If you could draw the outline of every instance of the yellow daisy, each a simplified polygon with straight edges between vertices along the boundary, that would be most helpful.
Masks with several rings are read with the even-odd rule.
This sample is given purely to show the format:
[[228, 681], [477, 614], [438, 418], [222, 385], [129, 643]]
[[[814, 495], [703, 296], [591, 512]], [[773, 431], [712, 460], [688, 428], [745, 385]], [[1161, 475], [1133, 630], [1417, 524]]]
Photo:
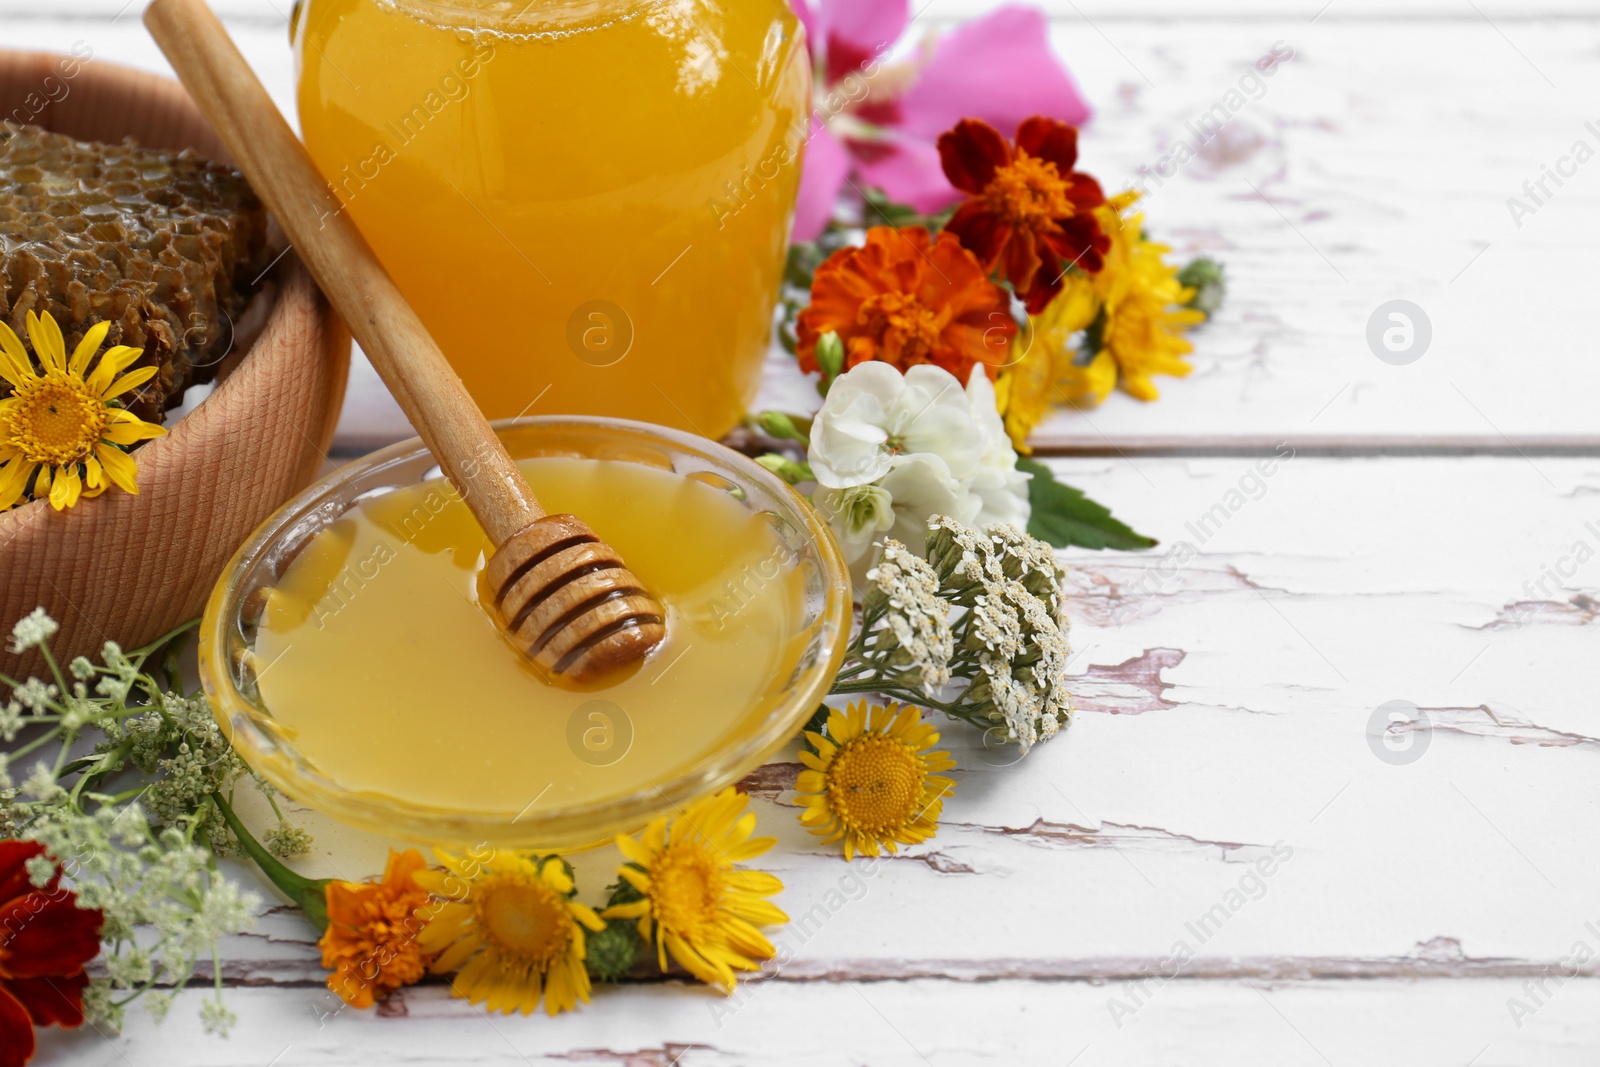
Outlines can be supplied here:
[[675, 819], [657, 818], [636, 839], [622, 834], [615, 841], [628, 863], [618, 873], [639, 895], [639, 899], [611, 906], [603, 912], [606, 919], [637, 919], [639, 936], [656, 947], [661, 970], [666, 971], [668, 954], [698, 979], [732, 993], [736, 970], [750, 971], [775, 955], [775, 948], [756, 926], [787, 923], [787, 915], [765, 898], [782, 890], [781, 880], [766, 872], [737, 869], [734, 865], [763, 854], [775, 843], [774, 837], [752, 838], [756, 820], [754, 812], [746, 812], [747, 797], [730, 787], [696, 802]]
[[804, 811], [799, 821], [829, 842], [841, 840], [848, 860], [857, 852], [876, 857], [881, 847], [896, 852], [899, 844], [917, 844], [935, 835], [943, 797], [953, 789], [953, 781], [936, 773], [956, 766], [947, 751], [929, 751], [940, 736], [914, 705], [871, 706], [860, 700], [844, 711], [830, 710], [826, 737], [808, 730], [806, 735], [818, 752], [803, 751], [800, 756], [806, 768], [796, 779]]
[[[1057, 376], [1063, 395], [1069, 400], [1099, 403], [1121, 379], [1123, 389], [1141, 400], [1154, 400], [1160, 395], [1150, 379], [1155, 373], [1183, 377], [1192, 369], [1182, 357], [1194, 349], [1183, 334], [1206, 318], [1204, 312], [1185, 306], [1195, 293], [1177, 279], [1178, 270], [1164, 261], [1171, 248], [1143, 238], [1143, 215], [1123, 215], [1139, 196], [1125, 191], [1097, 210], [1102, 228], [1113, 242], [1102, 270], [1096, 274], [1075, 274], [1061, 295], [1035, 321], [1036, 340], [1058, 356]], [[1098, 347], [1088, 364], [1076, 364], [1068, 337], [1091, 326], [1100, 322], [1090, 341]]]
[[102, 354], [93, 372], [85, 373], [109, 330], [110, 322], [99, 322], [88, 330], [68, 360], [61, 330], [48, 313], [41, 317], [30, 311], [25, 323], [39, 367], [37, 371], [17, 335], [0, 321], [0, 374], [11, 387], [11, 394], [0, 402], [0, 511], [16, 505], [26, 493], [35, 498], [47, 498], [56, 510], [74, 506], [81, 497], [94, 497], [113, 485], [137, 495], [137, 465], [125, 450], [134, 443], [163, 435], [164, 428], [143, 421], [121, 407], [116, 398], [145, 383], [158, 371], [154, 366], [123, 373], [143, 353], [137, 348], [116, 345]]
[[446, 869], [415, 872], [413, 882], [442, 899], [416, 912], [425, 925], [417, 936], [417, 947], [434, 958], [429, 969], [436, 974], [456, 972], [452, 993], [494, 1011], [532, 1013], [543, 997], [546, 1012], [552, 1016], [589, 1000], [590, 982], [585, 966], [585, 927], [598, 932], [604, 924], [591, 908], [573, 901], [575, 886], [565, 863], [555, 856], [539, 857], [505, 850], [495, 851], [487, 860], [434, 851]]

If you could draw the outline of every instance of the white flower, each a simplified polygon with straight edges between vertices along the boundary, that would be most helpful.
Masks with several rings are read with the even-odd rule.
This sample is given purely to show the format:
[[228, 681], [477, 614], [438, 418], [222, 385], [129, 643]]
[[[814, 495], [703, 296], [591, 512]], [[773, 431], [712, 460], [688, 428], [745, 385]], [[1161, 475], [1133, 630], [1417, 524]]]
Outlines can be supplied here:
[[65, 790], [58, 784], [54, 771], [42, 761], [36, 763], [32, 771], [21, 785], [22, 793], [45, 803], [52, 803], [66, 796]]
[[225, 1036], [237, 1022], [237, 1015], [226, 1007], [220, 999], [211, 998], [203, 1001], [200, 1007], [200, 1015], [203, 1031], [208, 1034]]
[[42, 644], [55, 634], [59, 628], [58, 624], [48, 616], [42, 606], [36, 608], [27, 616], [16, 623], [12, 632], [11, 652], [20, 653]]
[[45, 714], [51, 701], [60, 694], [58, 687], [52, 684], [47, 684], [36, 678], [30, 678], [14, 690], [15, 700], [22, 705], [33, 710], [35, 714]]
[[869, 612], [880, 602], [885, 608], [886, 633], [879, 633], [875, 647], [889, 650], [889, 662], [913, 671], [922, 690], [932, 695], [951, 681], [950, 661], [954, 653], [954, 640], [949, 618], [949, 605], [939, 597], [939, 576], [924, 559], [907, 551], [905, 546], [890, 538], [884, 542], [882, 558], [865, 576], [874, 585], [865, 603]]
[[21, 704], [16, 700], [12, 700], [0, 707], [0, 740], [9, 743], [13, 741], [23, 725], [22, 708]]
[[997, 409], [994, 389], [983, 367], [974, 366], [966, 390], [971, 416], [982, 437], [979, 467], [970, 484], [970, 491], [981, 500], [981, 507], [972, 523], [981, 527], [1003, 522], [1025, 529], [1030, 514], [1029, 487], [1031, 475], [1017, 470], [1017, 456]]
[[893, 499], [888, 491], [878, 485], [862, 485], [845, 488], [819, 491], [815, 498], [816, 507], [834, 530], [846, 559], [852, 563], [866, 554], [876, 539], [894, 525]]
[[895, 520], [888, 533], [918, 555], [924, 551], [929, 519], [937, 515], [953, 515], [969, 521], [976, 512], [978, 501], [966, 492], [943, 458], [930, 452], [897, 457], [880, 485], [892, 497]]
[[976, 474], [984, 446], [983, 434], [971, 417], [969, 402], [958, 380], [943, 369], [925, 364], [912, 367], [903, 375], [889, 364], [867, 361], [837, 378], [812, 424], [808, 460], [819, 484], [831, 490], [879, 482], [890, 470], [896, 456], [930, 453], [942, 459], [955, 479], [964, 482]]

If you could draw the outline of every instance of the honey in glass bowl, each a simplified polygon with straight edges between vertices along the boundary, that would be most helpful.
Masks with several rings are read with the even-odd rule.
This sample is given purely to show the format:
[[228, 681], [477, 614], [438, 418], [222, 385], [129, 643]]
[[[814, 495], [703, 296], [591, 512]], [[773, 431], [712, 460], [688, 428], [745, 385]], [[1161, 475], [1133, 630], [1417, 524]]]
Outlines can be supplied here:
[[537, 802], [546, 810], [591, 803], [673, 776], [744, 723], [774, 680], [792, 673], [797, 657], [788, 624], [803, 593], [793, 553], [765, 520], [716, 487], [640, 463], [551, 456], [521, 462], [529, 483], [552, 511], [580, 514], [618, 550], [667, 609], [667, 638], [644, 662], [585, 690], [556, 685], [497, 627], [483, 584], [484, 559], [493, 549], [461, 499], [440, 479], [369, 496], [307, 541], [267, 596], [254, 653], [269, 667], [257, 674], [261, 701], [320, 774], [354, 792], [458, 811], [519, 812]]
[[809, 75], [803, 31], [783, 0], [305, 0], [291, 24], [299, 70], [298, 103], [304, 141], [335, 192], [489, 418], [551, 412], [606, 415], [661, 423], [715, 438], [735, 426], [754, 398], [768, 345], [808, 121]]
[[599, 418], [542, 416], [496, 424], [501, 439], [547, 507], [583, 515], [667, 608], [667, 640], [642, 663], [581, 691], [546, 679], [499, 630], [482, 588], [485, 556], [492, 548], [419, 440], [404, 441], [332, 473], [281, 508], [240, 548], [213, 591], [200, 629], [200, 678], [236, 753], [293, 800], [365, 830], [443, 846], [573, 848], [613, 838], [736, 782], [790, 741], [829, 691], [851, 632], [850, 584], [845, 563], [824, 520], [788, 485], [744, 455], [673, 429]]

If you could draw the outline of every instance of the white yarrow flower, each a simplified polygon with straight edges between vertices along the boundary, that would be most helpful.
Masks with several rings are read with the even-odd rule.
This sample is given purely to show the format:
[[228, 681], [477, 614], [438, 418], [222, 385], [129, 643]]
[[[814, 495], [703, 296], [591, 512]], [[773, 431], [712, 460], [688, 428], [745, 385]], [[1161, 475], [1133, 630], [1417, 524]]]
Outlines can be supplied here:
[[11, 652], [20, 653], [42, 644], [57, 633], [60, 627], [45, 611], [42, 606], [36, 608], [28, 615], [16, 623], [12, 631]]

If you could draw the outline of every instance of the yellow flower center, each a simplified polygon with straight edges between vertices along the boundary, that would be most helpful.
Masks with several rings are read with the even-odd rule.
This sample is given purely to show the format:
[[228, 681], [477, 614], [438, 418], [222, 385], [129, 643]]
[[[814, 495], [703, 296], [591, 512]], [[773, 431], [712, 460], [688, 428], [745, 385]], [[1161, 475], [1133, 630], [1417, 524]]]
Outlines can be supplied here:
[[902, 741], [882, 735], [867, 734], [851, 739], [841, 746], [827, 770], [828, 792], [831, 807], [841, 821], [852, 830], [874, 835], [895, 831], [913, 822], [918, 815], [923, 792], [924, 773], [919, 755]]
[[899, 292], [886, 292], [869, 298], [862, 303], [857, 313], [857, 323], [866, 327], [876, 341], [908, 363], [925, 360], [938, 343], [947, 315], [928, 310], [914, 295]]
[[541, 971], [566, 954], [572, 934], [573, 923], [559, 894], [541, 881], [519, 880], [487, 884], [477, 895], [477, 908], [481, 931], [503, 959], [512, 960]]
[[715, 925], [723, 897], [722, 866], [703, 843], [694, 839], [671, 843], [652, 864], [650, 895], [653, 913], [662, 926], [692, 941], [704, 930]]
[[78, 462], [88, 458], [110, 424], [106, 404], [80, 379], [53, 370], [44, 377], [28, 381], [17, 388], [0, 429], [0, 438], [29, 462], [58, 466]]
[[1067, 184], [1054, 163], [1031, 156], [1019, 150], [1011, 163], [997, 169], [983, 194], [993, 211], [1014, 225], [1030, 226], [1042, 220], [1074, 215], [1074, 206], [1067, 196]]

